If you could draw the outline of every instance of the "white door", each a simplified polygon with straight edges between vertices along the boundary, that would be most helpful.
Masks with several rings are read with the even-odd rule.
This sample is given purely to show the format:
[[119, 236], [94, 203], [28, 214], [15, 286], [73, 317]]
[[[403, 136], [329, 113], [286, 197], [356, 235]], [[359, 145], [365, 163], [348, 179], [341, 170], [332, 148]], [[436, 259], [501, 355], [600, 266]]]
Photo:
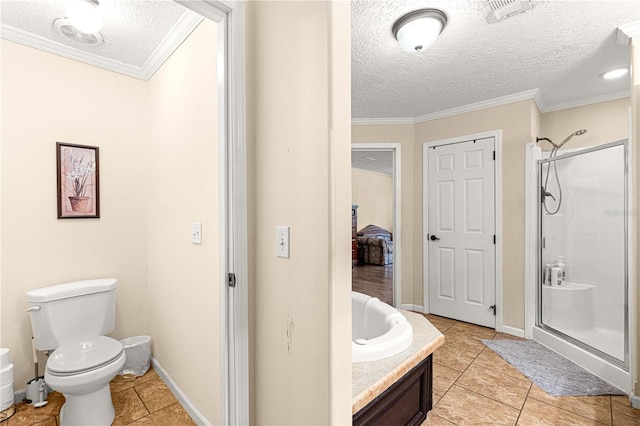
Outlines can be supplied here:
[[429, 311], [434, 314], [480, 325], [495, 328], [495, 240], [494, 137], [428, 148], [428, 249]]

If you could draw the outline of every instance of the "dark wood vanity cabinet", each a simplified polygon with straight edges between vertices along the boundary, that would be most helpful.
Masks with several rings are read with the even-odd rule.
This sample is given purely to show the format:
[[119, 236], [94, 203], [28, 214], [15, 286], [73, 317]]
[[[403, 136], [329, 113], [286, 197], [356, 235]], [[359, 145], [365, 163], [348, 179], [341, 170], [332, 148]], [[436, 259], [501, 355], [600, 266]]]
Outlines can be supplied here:
[[378, 425], [382, 426], [397, 425], [421, 425], [427, 417], [427, 413], [432, 407], [432, 356], [429, 355], [399, 380], [354, 415], [352, 419], [354, 425]]

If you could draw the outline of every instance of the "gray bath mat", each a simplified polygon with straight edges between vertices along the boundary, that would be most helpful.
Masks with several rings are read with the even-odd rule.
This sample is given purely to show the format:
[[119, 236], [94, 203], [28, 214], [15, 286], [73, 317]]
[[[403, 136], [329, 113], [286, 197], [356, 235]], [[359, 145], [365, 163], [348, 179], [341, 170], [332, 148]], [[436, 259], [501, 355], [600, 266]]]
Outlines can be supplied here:
[[483, 344], [495, 352], [546, 392], [553, 396], [608, 395], [627, 395], [623, 391], [594, 375], [576, 364], [553, 351], [532, 340], [482, 340]]

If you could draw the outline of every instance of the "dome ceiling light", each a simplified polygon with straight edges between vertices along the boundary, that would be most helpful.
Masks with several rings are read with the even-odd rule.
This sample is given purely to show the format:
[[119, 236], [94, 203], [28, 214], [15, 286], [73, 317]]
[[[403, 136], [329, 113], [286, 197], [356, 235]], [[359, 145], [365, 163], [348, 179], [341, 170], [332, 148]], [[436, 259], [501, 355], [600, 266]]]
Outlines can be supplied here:
[[410, 52], [419, 52], [427, 49], [434, 44], [438, 37], [445, 27], [447, 22], [447, 17], [445, 13], [437, 9], [422, 9], [408, 13], [397, 20], [394, 24], [392, 30], [394, 36], [403, 50]]

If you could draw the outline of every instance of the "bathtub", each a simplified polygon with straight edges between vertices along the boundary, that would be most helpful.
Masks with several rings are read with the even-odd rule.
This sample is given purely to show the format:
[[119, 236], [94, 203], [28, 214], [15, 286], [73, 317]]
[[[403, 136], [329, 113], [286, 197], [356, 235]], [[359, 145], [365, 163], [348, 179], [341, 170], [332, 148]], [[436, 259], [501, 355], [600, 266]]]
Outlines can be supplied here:
[[352, 291], [352, 362], [365, 362], [378, 360], [390, 357], [403, 351], [411, 345], [413, 338], [412, 326], [398, 310], [376, 298]]

